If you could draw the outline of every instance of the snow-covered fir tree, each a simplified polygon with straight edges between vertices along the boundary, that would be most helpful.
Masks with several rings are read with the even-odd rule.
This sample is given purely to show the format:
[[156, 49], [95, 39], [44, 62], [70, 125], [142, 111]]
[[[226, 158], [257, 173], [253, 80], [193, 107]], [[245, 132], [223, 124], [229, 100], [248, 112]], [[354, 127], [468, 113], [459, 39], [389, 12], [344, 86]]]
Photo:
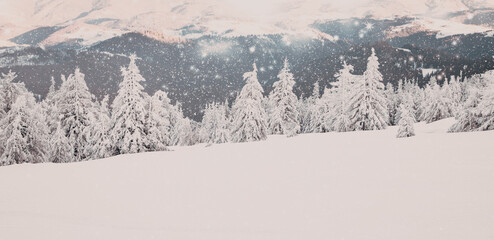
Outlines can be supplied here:
[[14, 83], [13, 81], [18, 75], [10, 70], [7, 74], [2, 73], [2, 75], [0, 78], [0, 119], [8, 113], [19, 96], [24, 96], [29, 93], [24, 84], [25, 83]]
[[146, 124], [147, 124], [149, 142], [150, 146], [150, 150], [155, 151], [163, 151], [167, 149], [167, 146], [170, 141], [171, 128], [169, 108], [170, 100], [167, 95], [166, 92], [159, 90], [149, 99], [147, 114]]
[[469, 91], [469, 96], [467, 100], [464, 104], [462, 110], [459, 111], [458, 116], [455, 123], [450, 127], [449, 132], [464, 132], [473, 131], [477, 130], [481, 126], [482, 116], [481, 112], [478, 107], [481, 101], [482, 97], [479, 89], [475, 88], [471, 88]]
[[300, 98], [299, 105], [299, 120], [301, 127], [301, 133], [310, 133], [315, 132], [316, 125], [320, 120], [321, 114], [317, 105], [320, 98], [320, 91], [319, 82], [315, 82], [313, 86], [313, 90], [311, 96], [305, 99]]
[[46, 161], [47, 159], [49, 149], [47, 149], [48, 143], [43, 130], [47, 128], [41, 124], [40, 119], [37, 119], [37, 113], [34, 111], [40, 111], [40, 108], [35, 107], [36, 105], [34, 98], [31, 93], [29, 93], [17, 97], [15, 102], [10, 106], [10, 110], [0, 122], [3, 129], [0, 132], [0, 145], [2, 145], [0, 153], [0, 165], [5, 165], [25, 163], [37, 163]]
[[415, 121], [415, 117], [412, 111], [413, 111], [411, 96], [405, 96], [403, 101], [400, 105], [398, 112], [399, 119], [398, 120], [398, 130], [397, 137], [400, 138], [411, 137], [415, 135], [414, 126]]
[[382, 75], [379, 71], [379, 62], [374, 49], [372, 49], [372, 54], [368, 59], [367, 68], [363, 75], [358, 77], [355, 82], [351, 97], [349, 103], [349, 115], [351, 126], [350, 128], [354, 130], [379, 130], [387, 127], [389, 115], [387, 108], [387, 102], [384, 96], [384, 86], [382, 82]]
[[323, 94], [320, 99], [316, 102], [317, 110], [318, 108], [320, 119], [312, 119], [315, 124], [315, 132], [321, 133], [325, 132], [329, 132], [333, 130], [334, 121], [339, 112], [337, 112], [338, 98], [339, 96], [336, 88], [325, 88]]
[[86, 148], [87, 154], [91, 159], [104, 158], [108, 157], [112, 155], [112, 143], [109, 135], [110, 123], [109, 95], [106, 95], [103, 99], [99, 105], [99, 110], [97, 113], [97, 124], [92, 124], [91, 128], [92, 126], [90, 141], [90, 147]]
[[216, 103], [208, 104], [204, 112], [202, 123], [201, 133], [203, 142], [210, 143], [224, 143], [229, 142], [230, 138], [229, 121], [227, 117], [227, 107], [224, 105]]
[[481, 116], [480, 120], [481, 124], [479, 130], [483, 131], [488, 130], [494, 130], [494, 70], [489, 70], [491, 71], [486, 72], [483, 77], [484, 77], [486, 82], [486, 86], [482, 94], [482, 99], [478, 106]]
[[339, 70], [338, 74], [336, 74], [337, 82], [330, 84], [336, 88], [337, 98], [336, 96], [335, 110], [334, 108], [335, 115], [332, 121], [333, 126], [332, 127], [334, 131], [341, 132], [345, 132], [350, 130], [350, 121], [348, 113], [348, 103], [350, 99], [350, 96], [354, 82], [354, 76], [351, 72], [354, 70], [353, 66], [346, 63], [346, 60], [343, 64], [343, 68]]
[[235, 102], [232, 109], [232, 128], [231, 137], [233, 142], [246, 142], [264, 140], [267, 138], [267, 129], [266, 114], [262, 105], [263, 93], [263, 89], [257, 78], [257, 68], [255, 62], [253, 65], [253, 71], [245, 73], [243, 77], [246, 83]]
[[143, 88], [140, 82], [146, 81], [141, 75], [136, 63], [137, 55], [131, 55], [128, 67], [122, 67], [121, 69], [123, 80], [119, 85], [119, 89], [117, 95], [114, 100], [111, 107], [111, 115], [109, 137], [113, 144], [113, 155], [143, 152], [147, 151], [149, 143], [147, 136], [146, 125], [146, 94], [143, 92]]
[[65, 132], [62, 128], [63, 127], [58, 126], [55, 131], [52, 135], [50, 141], [50, 161], [51, 161], [55, 163], [63, 163], [72, 162], [74, 157], [73, 148], [70, 144]]
[[448, 88], [441, 88], [432, 77], [430, 84], [426, 88], [425, 93], [426, 91], [426, 101], [424, 101], [424, 107], [421, 119], [429, 123], [453, 116], [454, 112], [453, 105], [449, 96]]
[[295, 136], [299, 130], [300, 132], [300, 126], [298, 120], [297, 102], [298, 102], [297, 96], [293, 92], [293, 87], [295, 83], [293, 76], [289, 68], [287, 59], [285, 59], [284, 66], [278, 75], [278, 81], [273, 84], [274, 87], [269, 96], [269, 101], [271, 108], [269, 114], [269, 121], [268, 121], [270, 132], [274, 134], [284, 134], [290, 136]]
[[72, 73], [62, 84], [58, 93], [54, 97], [57, 112], [60, 122], [60, 126], [65, 133], [70, 145], [74, 148], [74, 161], [78, 161], [85, 160], [90, 157], [87, 153], [87, 148], [90, 147], [90, 143], [93, 129], [92, 125], [97, 123], [97, 116], [98, 109], [95, 101], [95, 97], [90, 93], [85, 81], [83, 72], [82, 74], [78, 67], [73, 75]]

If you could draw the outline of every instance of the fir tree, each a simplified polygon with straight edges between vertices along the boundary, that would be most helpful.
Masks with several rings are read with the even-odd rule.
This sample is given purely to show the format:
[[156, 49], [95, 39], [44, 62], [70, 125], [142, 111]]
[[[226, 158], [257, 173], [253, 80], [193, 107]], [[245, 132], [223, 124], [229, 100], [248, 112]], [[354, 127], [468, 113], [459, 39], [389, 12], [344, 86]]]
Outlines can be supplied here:
[[348, 64], [344, 61], [343, 67], [336, 76], [338, 81], [331, 84], [336, 88], [337, 96], [337, 100], [334, 111], [336, 115], [332, 121], [333, 126], [333, 130], [339, 132], [345, 132], [350, 130], [350, 120], [348, 114], [348, 103], [350, 99], [350, 95], [354, 82], [354, 76], [351, 72], [353, 71], [353, 66]]
[[202, 123], [201, 133], [203, 141], [207, 143], [225, 143], [229, 141], [230, 137], [228, 126], [229, 125], [229, 121], [226, 115], [227, 111], [226, 110], [227, 107], [220, 104], [214, 103], [210, 104], [206, 107]]
[[170, 137], [171, 129], [169, 107], [170, 100], [165, 92], [160, 90], [155, 93], [149, 100], [149, 103], [147, 119], [147, 127], [149, 134], [150, 150], [155, 151], [162, 151], [167, 150], [167, 146], [170, 141]]
[[109, 98], [107, 94], [103, 99], [99, 105], [99, 110], [97, 113], [97, 124], [93, 124], [92, 127], [90, 141], [90, 147], [86, 148], [87, 152], [86, 155], [93, 159], [110, 157], [113, 154], [112, 149], [112, 143], [109, 134], [110, 122]]
[[74, 149], [74, 161], [79, 161], [86, 160], [88, 157], [86, 148], [90, 147], [91, 130], [93, 129], [92, 124], [97, 124], [97, 119], [96, 115], [98, 110], [94, 101], [95, 97], [90, 93], [88, 88], [84, 79], [84, 74], [77, 68], [74, 74], [71, 74], [62, 84], [59, 91], [54, 97], [56, 104], [57, 115], [59, 116], [60, 126], [68, 139], [69, 143]]
[[306, 133], [310, 133], [315, 132], [317, 127], [316, 125], [320, 120], [320, 112], [317, 103], [320, 99], [320, 95], [319, 82], [314, 83], [312, 95], [306, 99], [300, 100], [299, 105], [300, 112], [299, 116], [301, 128], [301, 132]]
[[293, 92], [293, 87], [295, 82], [288, 66], [288, 62], [285, 58], [284, 66], [278, 75], [279, 80], [273, 84], [274, 89], [272, 91], [269, 96], [269, 101], [272, 108], [269, 115], [269, 127], [272, 134], [285, 134], [293, 137], [300, 129], [298, 118], [297, 102], [298, 102], [297, 96]]
[[131, 54], [129, 66], [121, 69], [123, 80], [120, 85], [117, 95], [112, 104], [112, 110], [109, 133], [113, 146], [113, 155], [132, 153], [144, 152], [148, 150], [149, 142], [147, 138], [146, 125], [145, 94], [140, 83], [146, 80], [140, 74], [139, 70], [136, 64], [136, 56]]
[[481, 114], [482, 115], [480, 119], [481, 123], [479, 130], [483, 131], [488, 130], [494, 130], [494, 70], [487, 71], [483, 76], [486, 80], [486, 87], [482, 95], [482, 99], [478, 106]]
[[73, 147], [70, 144], [67, 137], [65, 135], [65, 131], [59, 126], [58, 126], [55, 131], [51, 138], [51, 142], [50, 157], [51, 161], [55, 163], [62, 163], [73, 162], [74, 155], [73, 151]]
[[47, 161], [47, 151], [46, 147], [48, 143], [46, 140], [46, 135], [44, 135], [43, 126], [36, 117], [35, 111], [40, 109], [35, 107], [36, 104], [33, 95], [29, 93], [25, 95], [19, 96], [11, 107], [5, 118], [0, 121], [0, 125], [4, 127], [0, 134], [0, 145], [2, 145], [0, 155], [0, 165], [8, 165], [16, 163], [35, 163]]
[[267, 138], [267, 131], [266, 114], [264, 108], [262, 107], [263, 91], [262, 87], [259, 83], [257, 77], [257, 69], [256, 64], [253, 64], [253, 71], [245, 73], [243, 77], [246, 81], [246, 83], [235, 102], [232, 111], [233, 120], [231, 137], [233, 142], [246, 142], [264, 140]]
[[429, 123], [453, 116], [454, 114], [453, 105], [449, 96], [448, 91], [448, 87], [443, 89], [436, 83], [434, 79], [431, 79], [430, 87], [426, 88], [426, 99], [422, 119], [428, 123]]
[[481, 123], [482, 116], [481, 112], [478, 107], [481, 101], [482, 97], [480, 91], [473, 87], [470, 91], [470, 95], [463, 107], [463, 110], [459, 111], [459, 113], [455, 123], [450, 127], [449, 132], [462, 132], [475, 131], [480, 128], [482, 121]]
[[414, 128], [415, 118], [411, 110], [412, 109], [411, 100], [409, 100], [402, 103], [400, 104], [399, 111], [398, 110], [399, 114], [400, 117], [398, 121], [398, 130], [397, 137], [400, 138], [411, 137], [415, 135]]
[[355, 84], [355, 88], [352, 92], [352, 96], [349, 102], [349, 116], [352, 130], [377, 130], [386, 128], [388, 123], [389, 114], [387, 108], [387, 103], [383, 93], [384, 87], [382, 80], [382, 76], [379, 70], [379, 62], [374, 50], [372, 48], [372, 53], [368, 60], [367, 69], [364, 73], [364, 75], [359, 77]]

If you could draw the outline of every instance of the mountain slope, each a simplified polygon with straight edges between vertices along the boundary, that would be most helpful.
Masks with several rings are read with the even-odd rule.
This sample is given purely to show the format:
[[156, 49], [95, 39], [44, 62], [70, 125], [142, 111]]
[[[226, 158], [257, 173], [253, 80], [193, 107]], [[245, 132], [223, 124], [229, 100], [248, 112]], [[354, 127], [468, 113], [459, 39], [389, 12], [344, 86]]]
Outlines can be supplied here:
[[421, 123], [416, 125], [417, 137], [397, 140], [395, 127], [382, 131], [301, 135], [293, 138], [272, 135], [266, 142], [176, 148], [172, 151], [120, 156], [102, 160], [69, 164], [14, 165], [0, 168], [0, 192], [2, 196], [0, 203], [0, 239], [35, 239], [43, 240], [62, 239], [194, 239], [287, 239], [329, 239], [434, 240], [438, 239], [461, 240], [472, 238], [479, 240], [490, 240], [493, 234], [494, 192], [492, 188], [494, 167], [492, 144], [494, 131], [453, 134], [444, 133], [453, 121], [449, 119], [427, 125]]
[[[267, 1], [255, 0], [246, 2], [227, 0], [217, 0], [209, 1], [191, 0], [187, 1], [179, 0], [158, 1], [154, 0], [97, 0], [93, 1], [65, 0], [8, 0], [0, 6], [0, 40], [5, 41], [40, 27], [66, 27], [70, 29], [79, 28], [83, 25], [91, 34], [68, 34], [61, 29], [51, 40], [45, 43], [55, 45], [65, 40], [76, 40], [82, 38], [81, 42], [88, 44], [112, 37], [104, 32], [115, 33], [153, 31], [172, 36], [181, 35], [184, 28], [193, 28], [200, 34], [227, 34], [231, 36], [242, 36], [253, 34], [303, 33], [308, 31], [308, 26], [318, 20], [323, 21], [356, 17], [371, 17], [375, 19], [387, 19], [404, 16], [445, 20], [476, 25], [484, 25], [484, 28], [492, 29], [488, 21], [482, 20], [494, 13], [494, 4], [489, 1], [445, 0], [393, 1], [389, 0], [351, 1], [340, 2], [320, 0], [283, 0]], [[198, 34], [186, 34], [192, 38]], [[484, 31], [476, 28], [475, 32]], [[54, 43], [54, 38], [60, 42]]]

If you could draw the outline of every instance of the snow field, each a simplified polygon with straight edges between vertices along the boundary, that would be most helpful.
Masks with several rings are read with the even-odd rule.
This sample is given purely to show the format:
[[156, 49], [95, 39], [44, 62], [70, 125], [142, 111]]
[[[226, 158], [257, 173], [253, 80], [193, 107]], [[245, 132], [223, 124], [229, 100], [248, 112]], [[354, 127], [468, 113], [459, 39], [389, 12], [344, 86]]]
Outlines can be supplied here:
[[416, 137], [401, 139], [395, 138], [397, 126], [382, 131], [312, 134], [303, 134], [296, 137], [270, 136], [267, 141], [235, 144], [231, 143], [210, 146], [174, 147], [172, 151], [117, 156], [101, 160], [64, 164], [25, 164], [0, 167], [0, 239], [119, 239], [226, 239], [381, 239], [410, 239], [437, 240], [492, 239], [494, 234], [494, 153], [492, 146], [494, 131], [463, 133], [445, 133], [455, 119], [447, 119], [429, 124], [415, 123]]

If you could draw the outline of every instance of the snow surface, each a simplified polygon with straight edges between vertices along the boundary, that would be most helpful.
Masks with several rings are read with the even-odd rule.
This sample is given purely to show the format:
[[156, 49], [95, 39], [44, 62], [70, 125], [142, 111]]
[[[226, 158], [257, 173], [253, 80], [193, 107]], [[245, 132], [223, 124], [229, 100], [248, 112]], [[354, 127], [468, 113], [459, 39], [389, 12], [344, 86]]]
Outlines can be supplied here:
[[17, 165], [0, 168], [0, 239], [72, 239], [140, 239], [226, 239], [322, 239], [437, 240], [492, 239], [494, 235], [494, 151], [492, 147], [494, 131], [451, 134], [445, 132], [454, 119], [447, 119], [427, 125], [423, 123], [415, 124], [417, 137], [397, 139], [395, 126], [382, 131], [298, 135], [293, 138], [274, 136], [263, 142], [173, 148], [172, 152], [159, 152], [112, 157], [108, 159], [68, 164]]
[[420, 69], [422, 72], [422, 76], [425, 77], [429, 75], [431, 75], [441, 70], [442, 69], [428, 68], [420, 68]]

